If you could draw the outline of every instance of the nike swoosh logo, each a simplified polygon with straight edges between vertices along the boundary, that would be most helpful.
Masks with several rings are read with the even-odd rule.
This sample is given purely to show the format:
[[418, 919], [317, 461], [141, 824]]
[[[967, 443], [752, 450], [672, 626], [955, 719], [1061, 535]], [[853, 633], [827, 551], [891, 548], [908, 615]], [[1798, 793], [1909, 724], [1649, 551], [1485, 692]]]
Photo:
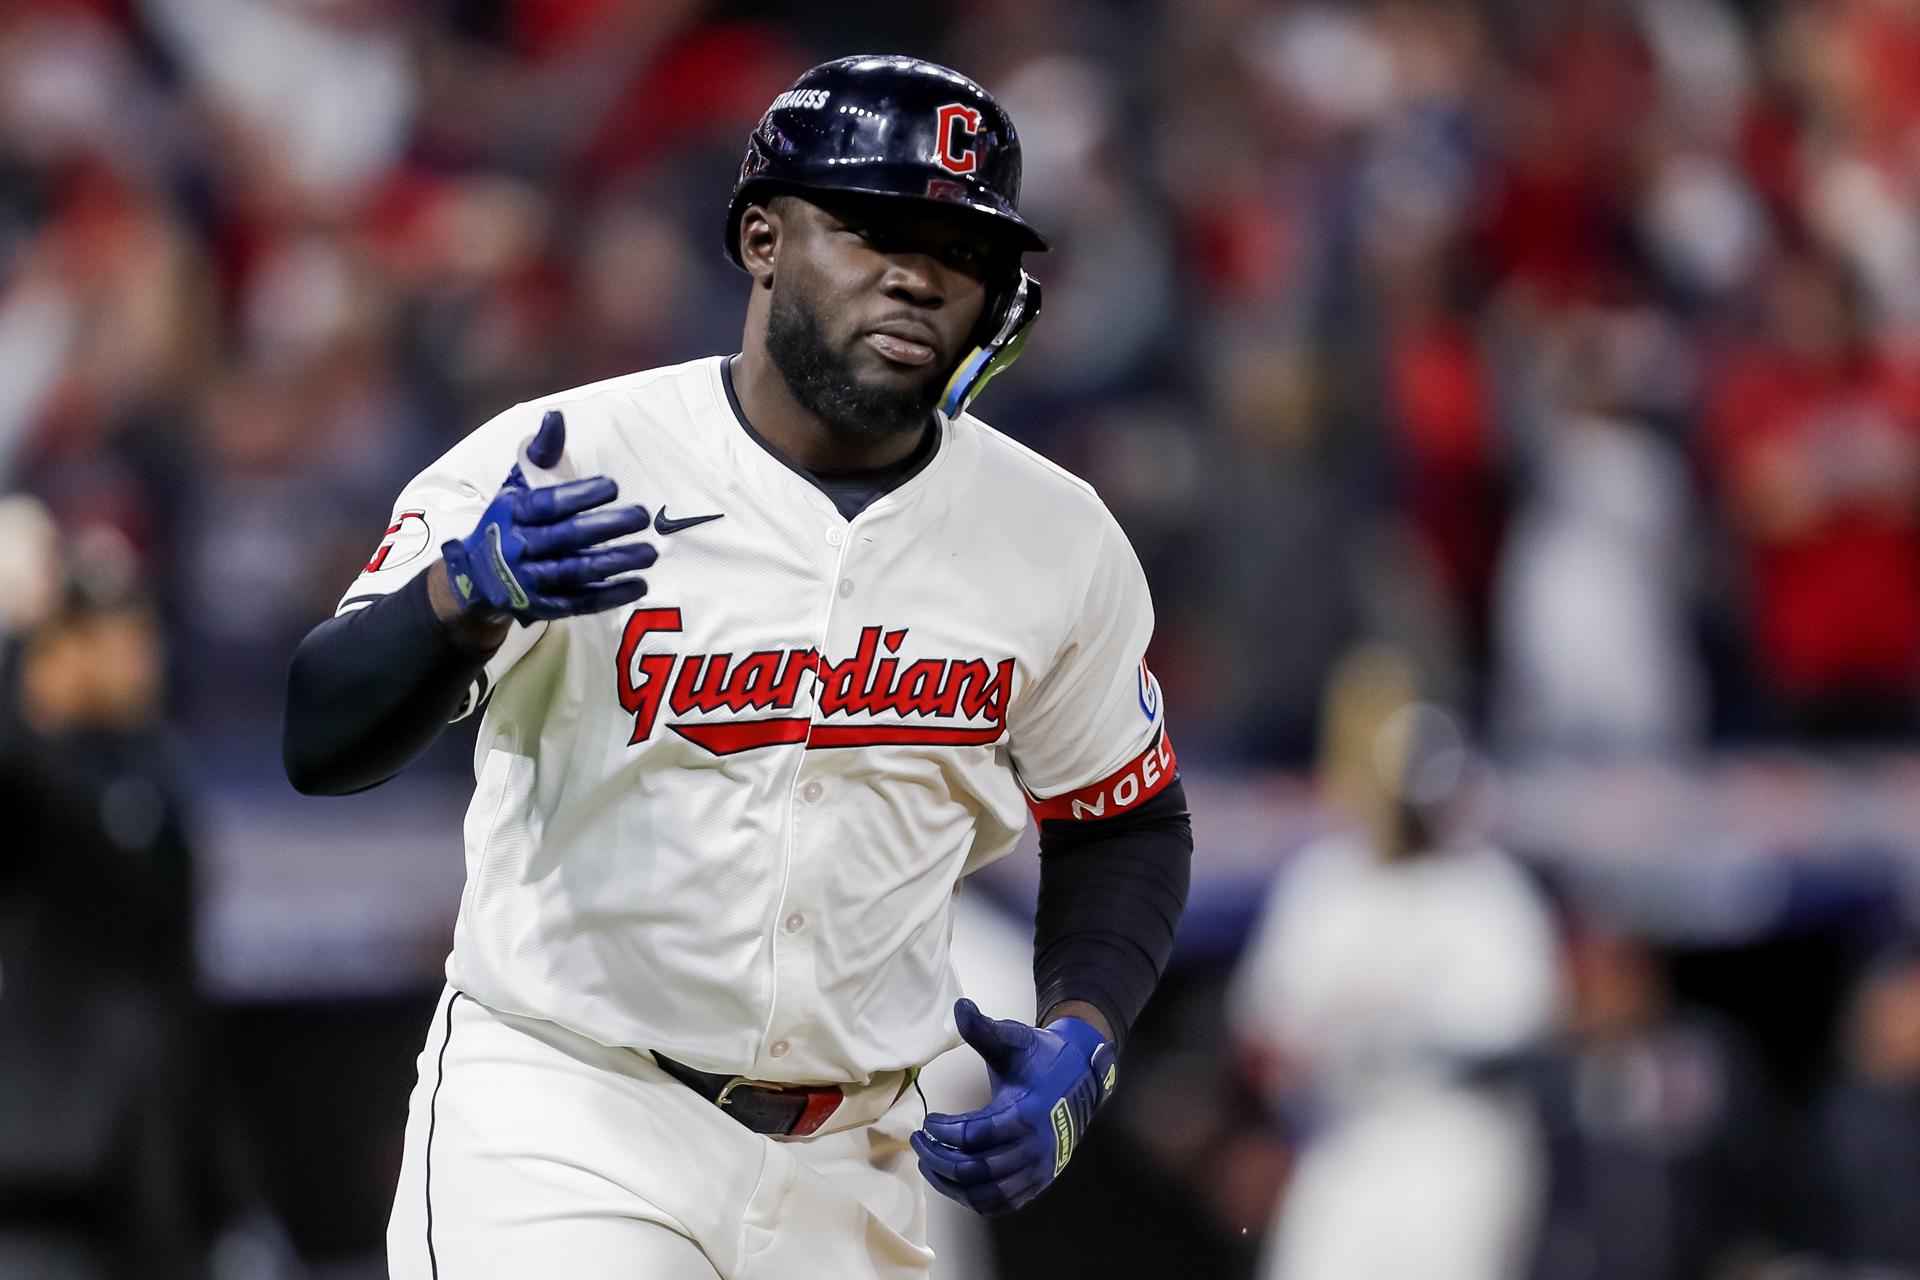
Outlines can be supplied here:
[[722, 518], [725, 513], [718, 513], [678, 519], [670, 518], [663, 506], [654, 523], [654, 530], [662, 535], [669, 535], [684, 529]]

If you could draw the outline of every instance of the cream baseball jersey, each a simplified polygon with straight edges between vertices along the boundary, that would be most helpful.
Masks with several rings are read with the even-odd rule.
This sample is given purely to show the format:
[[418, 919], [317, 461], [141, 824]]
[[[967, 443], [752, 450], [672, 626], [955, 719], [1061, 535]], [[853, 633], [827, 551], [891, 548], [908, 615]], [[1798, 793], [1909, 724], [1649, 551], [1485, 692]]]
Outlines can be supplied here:
[[468, 702], [485, 702], [464, 836], [468, 871], [447, 972], [451, 984], [499, 1012], [550, 1020], [605, 1045], [657, 1049], [698, 1068], [774, 1081], [849, 1082], [928, 1061], [956, 1042], [950, 1010], [960, 991], [948, 957], [954, 896], [961, 877], [1009, 852], [1032, 812], [1070, 820], [1110, 817], [1140, 805], [1174, 776], [1160, 692], [1144, 661], [1153, 616], [1144, 577], [1124, 535], [1089, 486], [970, 416], [938, 419], [938, 448], [922, 469], [848, 522], [816, 486], [751, 436], [730, 397], [720, 357], [614, 379], [508, 409], [457, 445], [404, 489], [386, 538], [340, 607], [347, 610], [396, 589], [433, 562], [439, 542], [469, 532], [549, 409], [566, 414], [565, 476], [610, 475], [625, 502], [647, 506], [659, 558], [642, 601], [609, 613], [514, 629]]

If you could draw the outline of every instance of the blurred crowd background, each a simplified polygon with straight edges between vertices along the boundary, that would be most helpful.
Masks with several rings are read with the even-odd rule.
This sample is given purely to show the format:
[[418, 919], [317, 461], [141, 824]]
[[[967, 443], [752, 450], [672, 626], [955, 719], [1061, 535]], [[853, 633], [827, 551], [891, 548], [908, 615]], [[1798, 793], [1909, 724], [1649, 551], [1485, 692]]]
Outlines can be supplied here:
[[[1062, 1187], [979, 1243], [968, 1275], [1224, 1276], [1617, 1279], [1920, 1276], [1920, 605], [1920, 3], [1909, 0], [1011, 0], [906, 5], [675, 0], [0, 0], [0, 933], [0, 1275], [374, 1275], [408, 1086], [457, 896], [466, 743], [454, 733], [409, 776], [361, 800], [298, 801], [278, 773], [278, 718], [287, 658], [380, 541], [400, 485], [461, 435], [519, 398], [736, 347], [746, 285], [720, 252], [725, 197], [757, 114], [807, 64], [853, 51], [911, 51], [966, 70], [1010, 109], [1026, 148], [1023, 212], [1048, 235], [1045, 315], [1023, 361], [976, 406], [983, 417], [1092, 481], [1134, 539], [1158, 603], [1154, 653], [1196, 809], [1196, 891], [1174, 972], [1140, 1032], [1123, 1095]], [[1031, 857], [995, 869], [978, 898], [1016, 922], [1031, 908]]]

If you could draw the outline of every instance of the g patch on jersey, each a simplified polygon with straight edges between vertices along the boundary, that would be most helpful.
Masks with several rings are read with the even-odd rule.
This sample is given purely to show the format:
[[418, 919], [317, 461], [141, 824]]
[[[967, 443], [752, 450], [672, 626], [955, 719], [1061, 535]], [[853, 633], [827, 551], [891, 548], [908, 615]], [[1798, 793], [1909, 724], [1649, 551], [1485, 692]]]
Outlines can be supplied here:
[[382, 540], [362, 572], [375, 572], [407, 563], [419, 555], [432, 543], [431, 532], [423, 509], [411, 509], [396, 513], [391, 524], [386, 529]]
[[1157, 681], [1150, 672], [1144, 657], [1138, 667], [1138, 682], [1139, 700], [1142, 712], [1150, 723], [1156, 719], [1160, 706], [1160, 691]]

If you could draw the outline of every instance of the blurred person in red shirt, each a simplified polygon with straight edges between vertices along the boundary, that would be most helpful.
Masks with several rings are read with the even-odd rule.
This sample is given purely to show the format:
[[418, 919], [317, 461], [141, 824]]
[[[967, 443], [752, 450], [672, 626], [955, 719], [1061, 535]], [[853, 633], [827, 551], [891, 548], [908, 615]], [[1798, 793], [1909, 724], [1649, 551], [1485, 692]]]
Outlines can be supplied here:
[[1866, 329], [1858, 291], [1841, 264], [1808, 254], [1781, 260], [1767, 281], [1761, 337], [1734, 356], [1709, 400], [1704, 443], [1726, 520], [1745, 555], [1748, 631], [1763, 684], [1785, 729], [1799, 736], [1872, 739], [1914, 729], [1916, 680], [1920, 669], [1920, 375], [1876, 344]]
[[1459, 266], [1432, 261], [1409, 266], [1394, 279], [1385, 336], [1384, 393], [1401, 506], [1457, 625], [1467, 654], [1478, 666], [1487, 658], [1488, 617], [1496, 565], [1506, 532], [1508, 498], [1493, 371], [1475, 321], [1469, 287]]

